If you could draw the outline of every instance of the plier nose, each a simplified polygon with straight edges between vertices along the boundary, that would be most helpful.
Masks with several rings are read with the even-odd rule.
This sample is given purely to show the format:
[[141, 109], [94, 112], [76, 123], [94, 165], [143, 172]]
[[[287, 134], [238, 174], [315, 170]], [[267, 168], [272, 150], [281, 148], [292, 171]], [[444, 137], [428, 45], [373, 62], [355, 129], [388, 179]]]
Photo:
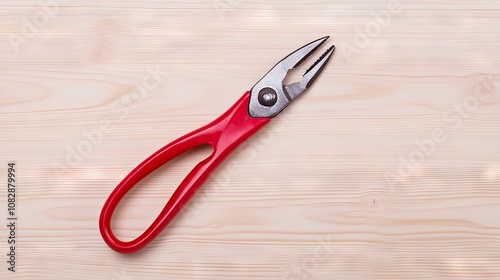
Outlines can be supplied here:
[[321, 45], [325, 43], [329, 36], [325, 36], [309, 43], [298, 49], [287, 56], [280, 61], [262, 78], [257, 82], [251, 90], [251, 97], [250, 101], [249, 112], [252, 117], [274, 117], [279, 113], [294, 100], [303, 93], [311, 86], [322, 71], [335, 50], [335, 46], [330, 46], [310, 68], [305, 72], [301, 81], [287, 85], [283, 84], [289, 70], [297, 67], [318, 49]]

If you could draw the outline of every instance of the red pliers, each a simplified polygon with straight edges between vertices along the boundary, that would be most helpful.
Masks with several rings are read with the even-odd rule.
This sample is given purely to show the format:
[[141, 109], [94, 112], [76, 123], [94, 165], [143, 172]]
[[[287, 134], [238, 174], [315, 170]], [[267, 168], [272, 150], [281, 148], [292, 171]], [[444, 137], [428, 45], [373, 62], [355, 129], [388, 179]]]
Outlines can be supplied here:
[[[330, 36], [326, 36], [309, 43], [290, 54], [280, 61], [227, 111], [212, 122], [177, 139], [162, 148], [143, 161], [122, 180], [109, 196], [103, 207], [100, 217], [99, 225], [101, 234], [105, 242], [114, 250], [121, 253], [133, 253], [143, 248], [161, 233], [163, 229], [167, 226], [196, 192], [215, 169], [236, 147], [266, 124], [312, 85], [324, 68], [336, 48], [332, 45], [305, 73], [301, 81], [286, 85], [283, 82], [289, 70], [298, 66], [320, 47]], [[111, 229], [111, 218], [116, 207], [125, 194], [136, 184], [159, 167], [188, 150], [204, 144], [209, 144], [213, 146], [213, 151], [210, 156], [196, 165], [178, 187], [169, 200], [159, 215], [144, 233], [135, 239], [127, 242], [121, 241], [114, 235]]]

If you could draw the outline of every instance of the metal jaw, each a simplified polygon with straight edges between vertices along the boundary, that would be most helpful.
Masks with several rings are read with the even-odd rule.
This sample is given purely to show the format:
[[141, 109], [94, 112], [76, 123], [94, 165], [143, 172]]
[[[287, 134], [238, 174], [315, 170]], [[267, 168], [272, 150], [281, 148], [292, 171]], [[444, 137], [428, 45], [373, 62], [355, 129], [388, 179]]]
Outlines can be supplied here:
[[282, 85], [288, 71], [298, 66], [320, 47], [330, 36], [325, 36], [310, 43], [300, 48], [289, 55], [276, 64], [263, 78], [257, 82], [251, 90], [251, 94], [249, 106], [249, 114], [253, 117], [274, 117], [312, 85], [323, 69], [330, 58], [334, 51], [335, 47], [331, 46], [305, 73], [301, 81], [287, 85]]

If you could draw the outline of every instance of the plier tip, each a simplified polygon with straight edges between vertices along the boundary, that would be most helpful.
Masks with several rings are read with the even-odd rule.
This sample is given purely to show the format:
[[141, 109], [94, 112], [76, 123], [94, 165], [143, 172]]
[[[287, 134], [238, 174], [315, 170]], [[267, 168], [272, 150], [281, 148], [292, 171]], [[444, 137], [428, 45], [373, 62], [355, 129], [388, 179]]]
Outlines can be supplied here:
[[305, 72], [301, 81], [287, 85], [283, 84], [288, 72], [288, 71], [299, 66], [306, 60], [328, 40], [330, 36], [324, 36], [305, 45], [296, 50], [278, 62], [263, 78], [257, 82], [251, 90], [251, 96], [249, 112], [252, 117], [274, 117], [299, 96], [307, 90], [315, 81], [322, 71], [333, 54], [335, 47], [334, 45], [330, 46]]

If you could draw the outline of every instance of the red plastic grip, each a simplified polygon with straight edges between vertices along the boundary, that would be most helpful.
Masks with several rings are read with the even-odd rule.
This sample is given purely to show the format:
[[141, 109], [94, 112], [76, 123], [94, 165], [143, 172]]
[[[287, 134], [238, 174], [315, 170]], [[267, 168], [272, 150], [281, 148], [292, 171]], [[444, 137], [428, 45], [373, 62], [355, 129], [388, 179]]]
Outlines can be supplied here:
[[[201, 186], [208, 177], [227, 156], [240, 144], [259, 129], [270, 121], [270, 118], [254, 118], [249, 116], [248, 111], [250, 92], [246, 92], [231, 108], [218, 118], [207, 125], [198, 129], [179, 138], [157, 151], [141, 163], [125, 177], [109, 196], [103, 207], [100, 217], [99, 226], [102, 237], [109, 247], [120, 253], [132, 253], [142, 249], [161, 233], [164, 228], [169, 224]], [[210, 156], [196, 165], [180, 184], [158, 216], [142, 235], [131, 241], [125, 242], [118, 239], [111, 230], [111, 220], [113, 212], [120, 201], [132, 187], [159, 167], [188, 150], [203, 144], [209, 144], [213, 146], [214, 150]]]

